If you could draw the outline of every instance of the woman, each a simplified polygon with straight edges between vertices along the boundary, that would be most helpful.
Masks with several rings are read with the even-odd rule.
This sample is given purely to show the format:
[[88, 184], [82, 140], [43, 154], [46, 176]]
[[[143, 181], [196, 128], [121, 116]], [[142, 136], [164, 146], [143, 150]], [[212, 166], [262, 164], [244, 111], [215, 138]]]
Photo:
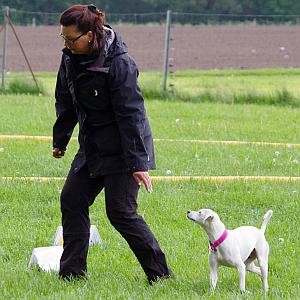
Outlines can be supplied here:
[[87, 258], [90, 230], [89, 207], [94, 201], [97, 195], [104, 189], [105, 195], [106, 213], [111, 223], [126, 240], [140, 263], [150, 283], [162, 277], [168, 277], [170, 273], [165, 257], [154, 236], [145, 222], [137, 213], [137, 198], [139, 187], [143, 183], [148, 192], [152, 192], [152, 184], [147, 170], [155, 168], [154, 151], [150, 127], [145, 111], [143, 98], [137, 83], [138, 71], [134, 61], [127, 53], [127, 47], [122, 41], [119, 35], [104, 23], [104, 14], [93, 5], [74, 5], [62, 13], [60, 18], [61, 36], [64, 41], [64, 48], [55, 91], [57, 119], [53, 128], [53, 156], [58, 159], [63, 156], [76, 124], [79, 123], [79, 149], [74, 159], [61, 194], [61, 205], [64, 245], [64, 249], [60, 263], [60, 277], [67, 279], [84, 276], [87, 270]]

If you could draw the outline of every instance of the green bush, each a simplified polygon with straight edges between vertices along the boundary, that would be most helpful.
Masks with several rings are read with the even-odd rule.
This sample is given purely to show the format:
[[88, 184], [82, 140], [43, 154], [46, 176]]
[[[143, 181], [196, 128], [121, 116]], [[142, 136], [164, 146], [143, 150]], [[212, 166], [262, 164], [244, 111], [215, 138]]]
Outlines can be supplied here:
[[43, 86], [41, 82], [36, 83], [32, 80], [26, 79], [12, 79], [14, 80], [10, 80], [8, 84], [8, 88], [1, 88], [0, 90], [0, 94], [30, 94], [35, 95], [44, 94], [44, 90]]
[[229, 94], [222, 93], [222, 91], [211, 91], [207, 90], [197, 93], [192, 94], [185, 92], [181, 92], [173, 88], [169, 90], [164, 93], [160, 90], [155, 88], [143, 87], [143, 94], [146, 99], [156, 99], [172, 101], [195, 102], [193, 103], [206, 102], [216, 103], [239, 104], [252, 104], [271, 105], [284, 106], [299, 107], [300, 103], [298, 99], [290, 92], [284, 88], [280, 90], [270, 93], [258, 93], [257, 91], [245, 92]]

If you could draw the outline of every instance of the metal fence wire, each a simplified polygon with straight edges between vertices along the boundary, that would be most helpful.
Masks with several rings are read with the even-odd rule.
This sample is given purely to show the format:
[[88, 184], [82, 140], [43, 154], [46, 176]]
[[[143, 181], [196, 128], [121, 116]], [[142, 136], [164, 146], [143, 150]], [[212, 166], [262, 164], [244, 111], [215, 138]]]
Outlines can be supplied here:
[[[157, 13], [122, 14], [108, 13], [106, 18], [108, 24], [118, 31], [129, 47], [129, 52], [135, 59], [141, 71], [159, 71], [163, 73], [162, 87], [166, 87], [167, 81], [179, 70], [237, 69], [278, 68], [300, 67], [300, 15], [249, 15], [182, 13], [169, 11]], [[9, 8], [8, 13], [11, 21], [15, 28], [33, 71], [57, 71], [59, 64], [63, 43], [59, 36], [59, 13], [30, 12]], [[4, 30], [0, 31], [0, 58], [2, 62], [2, 75], [7, 71], [29, 71], [16, 40], [10, 28], [7, 32], [7, 44], [3, 35]], [[0, 14], [0, 27], [4, 22], [7, 7]]]
[[[300, 24], [300, 15], [254, 15], [224, 14], [211, 14], [171, 12], [173, 21], [175, 24], [186, 25], [206, 25], [235, 24], [248, 22], [258, 24]], [[132, 24], [136, 25], [155, 24], [165, 24], [167, 12], [132, 13], [113, 13], [107, 12], [106, 15], [107, 22], [114, 24]], [[13, 9], [15, 8], [9, 8], [10, 16], [15, 25], [26, 26], [57, 25], [58, 23], [60, 13], [40, 12], [35, 12]], [[2, 13], [0, 16], [0, 23], [4, 23], [4, 16], [5, 8], [2, 8]]]

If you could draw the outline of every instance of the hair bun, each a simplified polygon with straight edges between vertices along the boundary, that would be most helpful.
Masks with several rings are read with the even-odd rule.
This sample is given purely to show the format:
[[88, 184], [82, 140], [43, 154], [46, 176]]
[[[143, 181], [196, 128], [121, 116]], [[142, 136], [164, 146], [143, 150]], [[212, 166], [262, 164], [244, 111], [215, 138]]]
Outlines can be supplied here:
[[96, 13], [98, 12], [96, 11], [99, 11], [95, 5], [94, 4], [91, 4], [87, 5], [88, 8], [91, 12]]
[[87, 6], [90, 11], [98, 16], [102, 16], [104, 15], [94, 4], [91, 4], [87, 5]]

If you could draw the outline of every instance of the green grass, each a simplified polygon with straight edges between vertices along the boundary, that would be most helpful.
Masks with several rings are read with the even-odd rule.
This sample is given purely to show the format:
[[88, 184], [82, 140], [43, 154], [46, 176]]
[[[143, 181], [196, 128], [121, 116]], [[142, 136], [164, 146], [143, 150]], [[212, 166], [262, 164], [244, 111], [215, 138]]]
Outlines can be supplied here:
[[[146, 100], [146, 106], [151, 123], [154, 137], [159, 138], [199, 139], [218, 140], [235, 140], [279, 142], [296, 143], [300, 141], [300, 134], [299, 125], [300, 111], [296, 108], [287, 107], [248, 105], [235, 105], [204, 103], [187, 103], [152, 100]], [[1, 117], [1, 121], [0, 134], [17, 134], [52, 135], [52, 126], [55, 120], [54, 99], [50, 96], [42, 97], [27, 95], [7, 95], [5, 96], [0, 96], [0, 102], [1, 110], [6, 112]]]
[[[97, 226], [104, 244], [90, 248], [88, 261], [90, 277], [88, 281], [69, 284], [59, 281], [55, 275], [28, 269], [27, 265], [33, 248], [51, 245], [56, 229], [60, 222], [59, 207], [59, 194], [63, 182], [55, 183], [5, 182], [1, 181], [1, 201], [0, 205], [1, 215], [0, 258], [1, 266], [0, 273], [1, 289], [0, 294], [2, 299], [75, 299], [168, 299], [241, 299], [238, 289], [238, 276], [236, 270], [223, 267], [219, 271], [219, 283], [214, 297], [209, 293], [209, 270], [207, 260], [208, 250], [206, 234], [196, 225], [185, 218], [186, 210], [210, 207], [217, 211], [228, 228], [249, 224], [260, 226], [263, 214], [269, 209], [274, 209], [274, 215], [269, 224], [266, 235], [271, 247], [269, 266], [269, 280], [270, 288], [269, 299], [296, 299], [299, 295], [297, 258], [299, 233], [296, 229], [299, 222], [299, 211], [295, 210], [300, 200], [298, 184], [246, 183], [217, 184], [192, 181], [185, 183], [155, 183], [153, 192], [150, 196], [142, 189], [139, 199], [139, 211], [144, 217], [157, 237], [176, 276], [176, 280], [165, 281], [152, 287], [147, 286], [144, 275], [138, 263], [131, 253], [126, 243], [110, 225], [105, 215], [103, 194], [99, 196], [91, 209], [91, 221]], [[242, 299], [259, 299], [263, 296], [261, 282], [257, 275], [247, 273], [247, 285], [249, 292]]]
[[[256, 145], [223, 145], [201, 144], [185, 143], [177, 142], [173, 143], [167, 142], [155, 142], [157, 169], [150, 174], [155, 175], [172, 175], [176, 176], [183, 175], [202, 175], [213, 176], [232, 175], [239, 176], [244, 175], [251, 176], [299, 176], [300, 172], [300, 148], [258, 146]], [[51, 155], [52, 150], [51, 141], [35, 141], [9, 140], [7, 141], [0, 141], [0, 147], [4, 150], [0, 151], [1, 163], [0, 176], [65, 176], [69, 166], [78, 148], [77, 141], [73, 141], [69, 144], [69, 148], [64, 159], [58, 160], [54, 160]]]
[[[167, 88], [166, 93], [162, 93], [162, 76], [161, 72], [141, 72], [139, 80], [145, 98], [150, 99], [161, 99], [171, 101], [198, 102], [207, 102], [233, 104], [259, 104], [300, 107], [300, 88], [298, 83], [300, 72], [299, 68], [289, 69], [269, 69], [247, 70], [222, 70], [200, 71], [180, 71], [168, 75]], [[56, 73], [45, 72], [36, 74], [43, 94], [53, 95], [56, 77]], [[17, 81], [24, 80], [24, 77], [31, 80], [31, 75], [28, 73], [13, 73], [8, 75], [8, 81]]]
[[21, 94], [40, 95], [45, 94], [45, 90], [42, 82], [36, 79], [35, 78], [36, 81], [26, 73], [21, 76], [19, 75], [21, 74], [16, 74], [10, 75], [7, 78], [5, 82], [5, 86], [3, 89], [2, 85], [0, 89], [0, 94], [8, 95], [9, 94]]
[[234, 105], [203, 103], [188, 103], [156, 101], [150, 101], [146, 103], [154, 133], [154, 137], [159, 138], [201, 139], [214, 140], [234, 140], [257, 141], [284, 142], [300, 142], [300, 132], [298, 122], [300, 115], [299, 109], [287, 107], [264, 106], [252, 105]]
[[189, 102], [216, 102], [232, 104], [241, 103], [268, 104], [298, 107], [300, 106], [300, 91], [298, 83], [300, 73], [300, 69], [268, 69], [266, 70], [225, 70], [203, 71], [179, 71], [168, 77], [168, 88], [166, 94], [162, 97], [161, 88], [161, 83], [162, 79], [161, 74], [157, 72], [141, 74], [140, 80], [143, 92], [149, 98], [158, 98], [170, 100], [174, 99]]
[[[300, 192], [299, 183], [259, 181], [253, 182], [238, 181], [217, 183], [192, 180], [185, 182], [154, 181], [154, 193], [148, 194], [142, 188], [139, 197], [139, 212], [147, 221], [163, 248], [176, 279], [148, 286], [143, 272], [127, 244], [111, 226], [105, 214], [103, 194], [99, 195], [90, 211], [92, 224], [97, 226], [104, 243], [90, 248], [88, 260], [89, 281], [66, 283], [58, 280], [57, 275], [27, 268], [32, 248], [51, 245], [56, 229], [60, 224], [59, 196], [64, 181], [52, 181], [47, 183], [0, 179], [0, 299], [263, 299], [262, 283], [257, 275], [247, 273], [246, 284], [248, 291], [244, 296], [239, 293], [238, 277], [236, 269], [219, 268], [219, 282], [215, 295], [211, 295], [209, 289], [209, 277], [207, 236], [197, 225], [187, 220], [186, 210], [207, 207], [217, 210], [228, 229], [243, 225], [260, 226], [265, 212], [273, 208], [274, 214], [269, 224], [266, 235], [271, 248], [269, 264], [269, 299], [296, 299], [300, 296], [298, 259], [299, 229], [299, 210]], [[157, 168], [151, 175], [245, 175], [300, 176], [300, 147], [243, 145], [198, 144], [179, 141], [185, 139], [258, 141], [290, 143], [300, 143], [300, 133], [299, 126], [300, 112], [297, 105], [228, 104], [212, 101], [181, 102], [175, 99], [164, 101], [146, 98], [146, 105], [155, 139], [178, 139], [178, 142], [155, 141]], [[25, 95], [0, 95], [0, 105], [2, 113], [0, 121], [0, 134], [51, 135], [53, 123], [55, 119], [53, 91], [55, 76], [50, 73], [37, 74], [46, 90], [46, 95], [41, 96]], [[6, 140], [0, 138], [0, 176], [65, 176], [77, 148], [77, 141], [71, 141], [65, 158], [58, 160], [51, 157], [51, 141], [23, 140]], [[182, 91], [186, 89], [197, 96], [197, 80], [211, 86], [211, 92], [236, 93], [245, 86], [251, 90], [268, 92], [268, 88], [273, 91], [286, 89], [291, 95], [298, 95], [297, 70], [280, 71], [284, 80], [280, 81], [279, 70], [250, 71], [218, 71], [193, 73], [182, 72], [182, 78], [177, 76]], [[155, 73], [141, 75], [142, 86], [153, 79], [159, 80]], [[230, 87], [229, 73], [237, 77]]]

